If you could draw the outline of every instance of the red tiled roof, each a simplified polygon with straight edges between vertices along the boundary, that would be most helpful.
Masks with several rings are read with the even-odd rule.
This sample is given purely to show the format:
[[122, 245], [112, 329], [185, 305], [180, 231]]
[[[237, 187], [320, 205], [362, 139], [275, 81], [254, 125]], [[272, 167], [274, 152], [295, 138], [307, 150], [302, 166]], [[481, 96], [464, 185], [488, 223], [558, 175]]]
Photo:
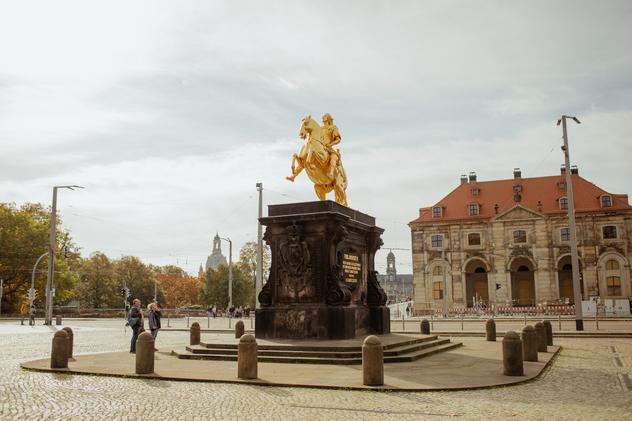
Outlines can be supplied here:
[[[559, 199], [566, 196], [566, 190], [560, 188], [559, 183], [565, 181], [565, 175], [485, 181], [475, 181], [461, 184], [432, 207], [423, 208], [419, 209], [419, 217], [410, 223], [451, 221], [458, 220], [482, 220], [496, 217], [495, 204], [499, 205], [498, 214], [503, 213], [517, 204], [514, 200], [514, 186], [521, 185], [522, 189], [520, 205], [533, 211], [547, 215], [566, 214], [567, 210], [561, 210], [559, 206]], [[585, 213], [611, 211], [632, 210], [628, 202], [628, 194], [611, 194], [576, 174], [572, 174], [573, 191], [576, 213]], [[610, 195], [612, 199], [612, 206], [607, 208], [601, 208], [601, 195]], [[469, 216], [469, 203], [479, 203], [479, 216]], [[432, 208], [436, 206], [442, 206], [442, 218], [432, 218]], [[475, 188], [479, 189], [479, 196], [474, 196], [471, 191]]]

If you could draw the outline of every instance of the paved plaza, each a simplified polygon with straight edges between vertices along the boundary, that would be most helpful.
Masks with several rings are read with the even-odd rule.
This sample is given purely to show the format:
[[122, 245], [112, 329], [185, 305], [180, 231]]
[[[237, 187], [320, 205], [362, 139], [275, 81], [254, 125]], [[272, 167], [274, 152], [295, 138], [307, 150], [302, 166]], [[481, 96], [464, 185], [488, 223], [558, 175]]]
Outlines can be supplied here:
[[[550, 368], [537, 380], [517, 386], [468, 391], [440, 392], [393, 392], [351, 391], [213, 383], [201, 383], [41, 373], [19, 369], [19, 363], [49, 356], [54, 328], [21, 326], [12, 321], [0, 323], [1, 356], [0, 361], [0, 419], [44, 419], [67, 418], [118, 419], [144, 417], [160, 417], [165, 419], [402, 419], [460, 417], [464, 419], [498, 419], [519, 417], [525, 419], [632, 419], [632, 393], [629, 389], [632, 372], [632, 339], [559, 338], [556, 342], [564, 347]], [[130, 331], [124, 329], [121, 320], [102, 320], [98, 321], [67, 321], [75, 332], [75, 355], [99, 352], [125, 351], [129, 345]], [[160, 351], [181, 346], [187, 342], [189, 333], [173, 331], [159, 333], [157, 345]], [[296, 366], [296, 377], [301, 375], [300, 366]]]

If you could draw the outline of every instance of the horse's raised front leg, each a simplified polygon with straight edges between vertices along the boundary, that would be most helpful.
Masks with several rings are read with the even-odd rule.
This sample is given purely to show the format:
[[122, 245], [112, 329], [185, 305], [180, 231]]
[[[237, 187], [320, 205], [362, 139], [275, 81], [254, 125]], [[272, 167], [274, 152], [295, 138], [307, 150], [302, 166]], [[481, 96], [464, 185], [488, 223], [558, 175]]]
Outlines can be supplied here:
[[[288, 180], [293, 182], [298, 174], [302, 171], [303, 167], [299, 158], [297, 154], [293, 154], [292, 159], [291, 167], [292, 175], [285, 178]], [[294, 165], [297, 164], [296, 166]]]

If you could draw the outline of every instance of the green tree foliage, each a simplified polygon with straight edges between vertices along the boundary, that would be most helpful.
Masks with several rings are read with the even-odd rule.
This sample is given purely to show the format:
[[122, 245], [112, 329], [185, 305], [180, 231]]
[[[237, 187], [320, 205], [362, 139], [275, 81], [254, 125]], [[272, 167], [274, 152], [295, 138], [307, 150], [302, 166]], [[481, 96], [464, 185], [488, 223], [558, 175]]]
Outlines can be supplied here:
[[119, 285], [115, 277], [114, 266], [113, 262], [104, 254], [100, 252], [95, 252], [87, 259], [82, 264], [79, 271], [78, 299], [80, 300], [80, 305], [85, 308], [108, 308], [121, 307], [123, 303]]
[[[44, 208], [41, 204], [27, 203], [18, 208], [13, 204], [0, 204], [0, 278], [4, 279], [4, 292], [2, 305], [4, 312], [19, 312], [27, 300], [26, 296], [30, 285], [33, 266], [39, 256], [48, 251], [50, 220], [50, 211]], [[78, 281], [77, 272], [81, 262], [77, 247], [73, 243], [70, 233], [61, 227], [61, 219], [57, 217], [57, 227], [55, 271], [55, 280], [56, 294], [54, 298], [54, 304], [64, 304], [75, 296], [75, 286]], [[35, 285], [38, 295], [36, 302], [37, 307], [43, 307], [48, 260], [45, 256], [38, 266], [35, 281]]]
[[[240, 261], [239, 262], [243, 267], [246, 270], [251, 274], [251, 279], [255, 278], [257, 262], [257, 244], [255, 241], [251, 241], [244, 244], [240, 251], [239, 256]], [[271, 255], [270, 248], [264, 242], [263, 247], [263, 280], [267, 279], [269, 273], [271, 261]]]
[[[229, 299], [228, 296], [228, 265], [220, 265], [216, 270], [210, 269], [206, 272], [205, 276], [200, 285], [200, 302], [206, 306], [210, 306], [215, 305], [219, 308], [227, 308]], [[233, 305], [238, 306], [254, 306], [254, 285], [251, 275], [247, 266], [239, 264], [233, 265]]]

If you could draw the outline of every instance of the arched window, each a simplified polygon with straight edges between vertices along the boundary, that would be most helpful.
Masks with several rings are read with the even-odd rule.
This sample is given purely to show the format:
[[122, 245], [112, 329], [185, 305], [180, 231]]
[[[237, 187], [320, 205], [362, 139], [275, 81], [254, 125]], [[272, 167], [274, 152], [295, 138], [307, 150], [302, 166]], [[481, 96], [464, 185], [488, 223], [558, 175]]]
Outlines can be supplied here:
[[568, 201], [567, 197], [561, 197], [559, 200], [559, 205], [560, 209], [564, 210], [568, 209]]
[[434, 282], [433, 283], [433, 299], [438, 300], [444, 299], [443, 298], [443, 291], [442, 282], [440, 281], [436, 281]]
[[469, 233], [467, 239], [468, 237], [468, 245], [472, 246], [475, 245], [480, 245], [481, 243], [481, 238], [480, 233]]
[[622, 295], [621, 286], [621, 267], [619, 262], [615, 259], [608, 259], [605, 264], [605, 275], [607, 291], [607, 296], [618, 296]]
[[474, 271], [474, 273], [486, 273], [486, 272], [485, 268], [478, 266], [480, 267], [477, 267]]
[[517, 230], [513, 232], [513, 235], [514, 243], [525, 243], [527, 242], [527, 238], [526, 231], [524, 230]]

